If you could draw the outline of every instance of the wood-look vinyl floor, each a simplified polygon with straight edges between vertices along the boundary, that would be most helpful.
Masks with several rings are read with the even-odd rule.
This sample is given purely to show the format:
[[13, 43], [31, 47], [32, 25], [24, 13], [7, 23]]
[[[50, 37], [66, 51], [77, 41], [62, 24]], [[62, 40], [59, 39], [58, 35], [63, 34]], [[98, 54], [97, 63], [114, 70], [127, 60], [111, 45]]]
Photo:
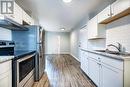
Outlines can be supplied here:
[[83, 73], [80, 68], [80, 63], [75, 60], [72, 56], [68, 55], [46, 55], [46, 73], [45, 73], [40, 81], [35, 83], [33, 87], [96, 87]]

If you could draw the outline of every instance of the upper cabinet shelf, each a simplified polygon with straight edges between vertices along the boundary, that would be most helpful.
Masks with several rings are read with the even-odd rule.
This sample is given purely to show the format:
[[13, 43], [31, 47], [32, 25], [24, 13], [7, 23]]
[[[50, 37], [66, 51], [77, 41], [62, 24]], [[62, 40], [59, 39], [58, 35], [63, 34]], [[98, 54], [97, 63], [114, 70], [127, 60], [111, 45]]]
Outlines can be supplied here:
[[106, 24], [116, 20], [120, 18], [130, 14], [130, 0], [118, 0], [116, 1], [112, 4], [107, 7], [102, 11], [98, 14], [98, 23], [102, 24]]

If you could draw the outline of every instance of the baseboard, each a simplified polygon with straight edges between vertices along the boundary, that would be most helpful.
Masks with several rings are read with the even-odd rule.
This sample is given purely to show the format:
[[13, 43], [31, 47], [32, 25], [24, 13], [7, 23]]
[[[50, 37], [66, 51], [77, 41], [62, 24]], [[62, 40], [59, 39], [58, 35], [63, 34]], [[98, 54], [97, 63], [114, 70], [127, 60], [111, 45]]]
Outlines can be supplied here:
[[69, 54], [76, 59], [76, 60], [80, 62], [80, 60], [72, 54]]

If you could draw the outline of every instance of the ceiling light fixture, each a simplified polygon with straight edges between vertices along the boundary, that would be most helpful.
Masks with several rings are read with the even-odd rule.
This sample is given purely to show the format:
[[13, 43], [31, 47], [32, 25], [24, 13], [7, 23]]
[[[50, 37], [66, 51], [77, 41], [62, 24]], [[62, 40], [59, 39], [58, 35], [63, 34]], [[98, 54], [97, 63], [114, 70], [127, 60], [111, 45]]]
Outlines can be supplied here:
[[72, 2], [72, 0], [63, 0], [63, 2], [68, 3]]
[[62, 31], [66, 30], [64, 29], [66, 28], [61, 28]]

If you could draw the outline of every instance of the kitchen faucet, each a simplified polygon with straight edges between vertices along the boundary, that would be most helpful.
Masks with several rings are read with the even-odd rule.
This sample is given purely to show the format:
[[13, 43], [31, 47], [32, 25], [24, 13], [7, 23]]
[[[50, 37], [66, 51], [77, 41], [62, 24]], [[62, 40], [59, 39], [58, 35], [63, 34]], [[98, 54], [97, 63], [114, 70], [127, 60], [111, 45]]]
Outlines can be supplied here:
[[111, 46], [116, 48], [119, 52], [122, 52], [121, 47], [123, 46], [121, 44], [117, 42], [118, 46], [111, 44], [107, 45], [109, 48]]

